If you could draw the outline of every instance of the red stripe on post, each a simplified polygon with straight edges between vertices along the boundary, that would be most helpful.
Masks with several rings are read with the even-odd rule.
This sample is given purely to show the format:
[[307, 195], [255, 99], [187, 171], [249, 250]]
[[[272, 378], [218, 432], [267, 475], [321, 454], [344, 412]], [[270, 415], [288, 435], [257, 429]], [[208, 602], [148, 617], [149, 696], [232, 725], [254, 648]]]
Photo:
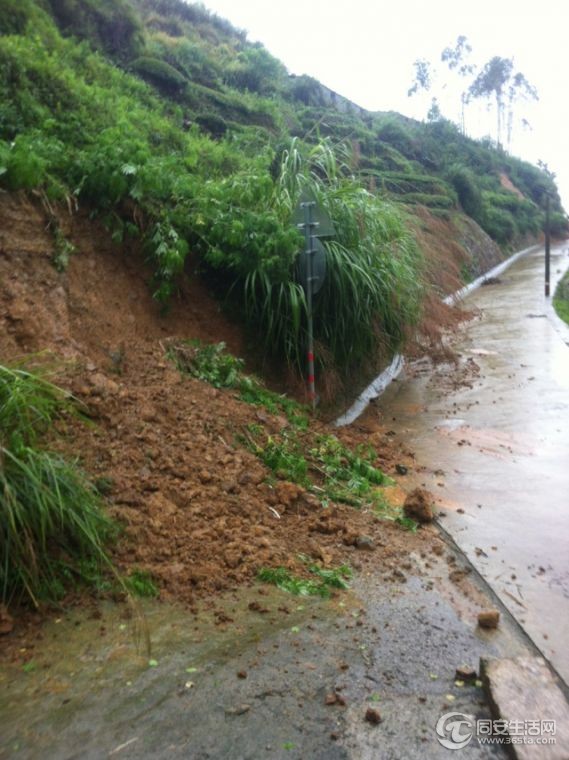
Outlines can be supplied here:
[[310, 383], [314, 383], [315, 381], [315, 376], [313, 375], [309, 375], [308, 378], [308, 382]]
[[308, 361], [314, 361], [314, 355], [313, 353], [309, 351], [307, 355]]

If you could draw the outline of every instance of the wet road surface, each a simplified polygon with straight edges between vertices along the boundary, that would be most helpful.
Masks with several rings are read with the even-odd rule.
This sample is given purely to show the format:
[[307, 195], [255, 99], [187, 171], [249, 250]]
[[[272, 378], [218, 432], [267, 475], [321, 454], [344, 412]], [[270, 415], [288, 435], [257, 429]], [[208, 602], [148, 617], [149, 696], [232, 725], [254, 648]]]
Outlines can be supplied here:
[[[389, 388], [376, 406], [382, 418], [413, 451], [424, 470], [410, 476], [434, 492], [443, 513], [440, 521], [565, 680], [569, 682], [569, 439], [569, 329], [553, 316], [543, 294], [543, 249], [521, 258], [500, 277], [500, 282], [480, 288], [465, 300], [466, 309], [480, 309], [480, 315], [462, 329], [453, 348], [460, 354], [460, 367], [437, 369], [419, 363]], [[552, 280], [557, 281], [569, 265], [569, 252], [565, 245], [552, 249]]]
[[[411, 760], [448, 758], [448, 751], [438, 743], [434, 729], [440, 716], [454, 711], [482, 720], [491, 717], [481, 684], [456, 682], [455, 669], [461, 664], [477, 668], [480, 656], [500, 657], [533, 654], [528, 641], [506, 616], [497, 631], [485, 631], [476, 626], [477, 612], [486, 601], [474, 578], [466, 577], [461, 588], [449, 580], [449, 569], [460, 569], [461, 558], [449, 547], [438, 556], [410, 557], [413, 569], [392, 582], [371, 573], [361, 573], [350, 592], [341, 592], [332, 602], [298, 598], [266, 587], [243, 590], [216, 603], [226, 614], [226, 623], [219, 625], [210, 611], [194, 615], [174, 606], [148, 602], [145, 612], [153, 644], [151, 656], [136, 649], [124, 606], [104, 605], [96, 616], [73, 611], [47, 625], [25, 672], [15, 664], [0, 664], [0, 758], [115, 759], [261, 760]], [[505, 757], [504, 748], [483, 746], [473, 739], [461, 752], [462, 759]], [[374, 726], [364, 719], [369, 707], [380, 711], [381, 723]], [[263, 613], [249, 611], [251, 600], [261, 604]]]

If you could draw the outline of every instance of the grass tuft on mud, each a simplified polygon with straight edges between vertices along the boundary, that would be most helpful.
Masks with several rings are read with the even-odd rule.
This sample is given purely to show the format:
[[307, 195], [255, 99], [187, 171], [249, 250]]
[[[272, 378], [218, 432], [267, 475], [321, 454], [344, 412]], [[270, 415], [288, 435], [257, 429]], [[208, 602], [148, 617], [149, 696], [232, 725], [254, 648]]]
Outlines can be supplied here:
[[260, 379], [244, 373], [244, 360], [228, 353], [224, 342], [205, 344], [198, 340], [186, 340], [172, 343], [167, 350], [168, 356], [176, 365], [180, 371], [210, 384], [217, 388], [228, 388], [238, 390], [240, 399], [250, 404], [264, 407], [271, 414], [284, 414], [289, 422], [297, 427], [306, 429], [308, 425], [307, 409], [296, 401], [271, 391], [264, 386]]
[[37, 606], [41, 601], [53, 601], [61, 598], [71, 583], [94, 582], [94, 578], [110, 565], [103, 546], [113, 533], [113, 526], [102, 510], [99, 496], [76, 464], [50, 452], [37, 448], [39, 439], [69, 400], [62, 391], [36, 374], [24, 370], [0, 366], [0, 572], [0, 599], [4, 602], [27, 600]]

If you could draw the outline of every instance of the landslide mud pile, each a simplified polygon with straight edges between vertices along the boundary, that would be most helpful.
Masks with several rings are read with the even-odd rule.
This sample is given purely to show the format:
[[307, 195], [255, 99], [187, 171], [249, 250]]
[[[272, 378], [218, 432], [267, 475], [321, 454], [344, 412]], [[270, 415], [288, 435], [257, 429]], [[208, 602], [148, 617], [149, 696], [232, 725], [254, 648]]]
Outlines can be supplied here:
[[[413, 535], [367, 511], [331, 502], [326, 508], [305, 488], [278, 478], [244, 445], [242, 433], [254, 426], [267, 438], [287, 432], [287, 419], [239, 400], [233, 390], [218, 390], [204, 382], [181, 374], [166, 356], [166, 344], [173, 339], [197, 338], [207, 343], [223, 340], [239, 356], [243, 339], [196, 278], [187, 277], [169, 312], [163, 315], [151, 297], [150, 277], [137, 250], [114, 244], [105, 228], [83, 215], [61, 215], [61, 229], [75, 249], [62, 273], [55, 268], [56, 245], [42, 207], [25, 200], [4, 197], [0, 201], [0, 361], [10, 363], [32, 353], [43, 352], [34, 361], [56, 366], [58, 382], [68, 387], [83, 405], [83, 415], [68, 417], [54, 433], [52, 445], [77, 458], [93, 479], [103, 487], [110, 511], [125, 529], [113, 551], [118, 566], [126, 572], [149, 572], [159, 585], [161, 596], [191, 603], [196, 597], [233, 587], [255, 578], [260, 567], [283, 566], [302, 574], [303, 556], [329, 567], [347, 561], [356, 569], [371, 562], [389, 574], [406, 562], [410, 551], [430, 551], [431, 533]], [[397, 462], [408, 461], [410, 456], [396, 449], [382, 429], [374, 424], [339, 433], [347, 445], [371, 444], [378, 454], [376, 465], [391, 475]], [[402, 503], [402, 490], [391, 487], [389, 497], [395, 503]], [[306, 435], [316, 435], [326, 429], [317, 422]]]

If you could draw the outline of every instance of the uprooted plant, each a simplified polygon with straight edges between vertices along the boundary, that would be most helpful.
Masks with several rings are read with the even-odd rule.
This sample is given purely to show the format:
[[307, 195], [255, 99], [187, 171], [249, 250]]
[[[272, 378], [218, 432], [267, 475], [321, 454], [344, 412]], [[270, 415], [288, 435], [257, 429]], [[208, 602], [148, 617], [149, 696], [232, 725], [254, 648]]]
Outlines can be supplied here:
[[329, 598], [331, 594], [331, 589], [349, 589], [348, 581], [352, 576], [351, 568], [345, 564], [333, 569], [326, 569], [309, 562], [305, 558], [301, 557], [307, 564], [307, 571], [316, 578], [304, 578], [294, 575], [284, 567], [270, 568], [263, 568], [259, 571], [257, 576], [260, 581], [272, 584], [282, 590], [295, 595], [304, 596], [319, 596], [323, 598]]

